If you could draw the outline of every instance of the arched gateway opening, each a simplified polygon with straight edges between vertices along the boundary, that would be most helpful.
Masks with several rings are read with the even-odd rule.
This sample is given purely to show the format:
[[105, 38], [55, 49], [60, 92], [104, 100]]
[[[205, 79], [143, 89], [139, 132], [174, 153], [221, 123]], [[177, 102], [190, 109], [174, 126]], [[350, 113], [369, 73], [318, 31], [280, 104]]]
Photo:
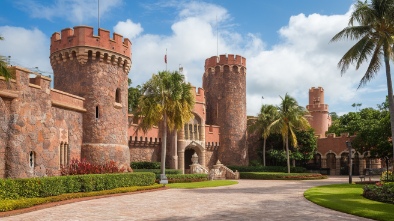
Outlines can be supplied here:
[[190, 166], [192, 163], [192, 156], [195, 152], [198, 156], [198, 163], [203, 166], [205, 166], [205, 149], [198, 143], [194, 141], [193, 141], [187, 145], [184, 149], [179, 149], [178, 154], [178, 160], [179, 169], [181, 169], [186, 175], [186, 173], [190, 173]]

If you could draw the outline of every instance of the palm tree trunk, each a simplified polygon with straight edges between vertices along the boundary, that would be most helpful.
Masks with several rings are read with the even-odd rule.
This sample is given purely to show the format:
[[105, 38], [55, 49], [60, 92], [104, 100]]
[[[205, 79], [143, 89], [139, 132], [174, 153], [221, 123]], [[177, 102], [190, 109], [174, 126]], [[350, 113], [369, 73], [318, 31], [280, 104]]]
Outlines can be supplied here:
[[263, 145], [263, 165], [265, 168], [266, 164], [266, 138], [264, 138]]
[[[385, 58], [386, 76], [387, 80], [388, 96], [389, 107], [390, 117], [391, 130], [392, 138], [393, 140], [394, 136], [394, 107], [393, 92], [391, 76], [390, 69], [389, 58], [386, 51], [385, 52]], [[392, 140], [393, 150], [393, 161], [392, 159], [393, 166], [394, 164], [394, 141]], [[393, 172], [394, 170], [394, 166], [393, 167]]]
[[165, 170], [166, 152], [166, 146], [167, 130], [166, 117], [167, 119], [166, 113], [164, 113], [163, 120], [163, 127], [162, 142], [161, 159], [161, 174], [165, 176]]
[[288, 173], [290, 173], [290, 164], [289, 149], [288, 136], [287, 134], [286, 141], [286, 150], [287, 164]]

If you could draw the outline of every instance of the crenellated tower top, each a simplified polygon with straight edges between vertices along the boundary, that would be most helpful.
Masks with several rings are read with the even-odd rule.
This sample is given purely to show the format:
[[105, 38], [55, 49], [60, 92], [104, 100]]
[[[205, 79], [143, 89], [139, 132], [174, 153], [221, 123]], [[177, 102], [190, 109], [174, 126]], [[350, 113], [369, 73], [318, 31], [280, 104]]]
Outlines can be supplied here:
[[228, 55], [220, 55], [219, 58], [219, 60], [217, 56], [213, 56], [210, 58], [206, 59], [205, 64], [205, 69], [212, 68], [213, 68], [218, 65], [238, 65], [246, 67], [246, 58], [242, 57], [243, 56], [230, 54]]
[[62, 62], [76, 58], [81, 64], [85, 64], [89, 58], [95, 57], [101, 61], [109, 62], [123, 66], [126, 72], [130, 71], [131, 63], [131, 44], [130, 40], [116, 33], [113, 33], [113, 38], [110, 38], [110, 32], [100, 28], [98, 30], [98, 36], [93, 36], [93, 27], [85, 26], [75, 26], [73, 29], [69, 28], [63, 29], [60, 33], [56, 32], [51, 37], [50, 55], [52, 67], [55, 62]]

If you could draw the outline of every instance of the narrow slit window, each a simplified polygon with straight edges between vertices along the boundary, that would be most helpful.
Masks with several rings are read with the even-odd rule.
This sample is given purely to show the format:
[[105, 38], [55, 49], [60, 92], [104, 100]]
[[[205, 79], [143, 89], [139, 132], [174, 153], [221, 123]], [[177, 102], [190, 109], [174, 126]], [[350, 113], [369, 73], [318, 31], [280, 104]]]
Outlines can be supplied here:
[[100, 107], [96, 106], [96, 119], [100, 118], [99, 117], [99, 108]]
[[120, 89], [118, 88], [116, 89], [115, 98], [115, 102], [120, 103], [121, 101], [121, 96]]
[[32, 151], [30, 151], [29, 156], [29, 165], [31, 168], [35, 168], [34, 167], [35, 161], [34, 163], [35, 159], [35, 153]]

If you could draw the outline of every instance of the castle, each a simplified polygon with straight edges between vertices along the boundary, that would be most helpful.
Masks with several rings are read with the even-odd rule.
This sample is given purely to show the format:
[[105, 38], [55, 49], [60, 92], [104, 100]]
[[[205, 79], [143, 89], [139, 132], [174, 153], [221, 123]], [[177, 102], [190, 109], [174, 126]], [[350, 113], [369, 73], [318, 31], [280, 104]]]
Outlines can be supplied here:
[[[38, 74], [33, 78], [30, 71], [19, 67], [10, 67], [13, 77], [9, 83], [0, 78], [0, 176], [13, 178], [52, 175], [59, 175], [60, 165], [68, 165], [72, 159], [85, 159], [90, 162], [101, 164], [114, 160], [120, 167], [129, 168], [130, 161], [159, 161], [161, 142], [160, 128], [153, 128], [145, 134], [137, 130], [138, 119], [128, 114], [127, 98], [128, 94], [128, 73], [131, 67], [131, 42], [115, 32], [111, 39], [109, 31], [98, 29], [98, 36], [93, 36], [93, 27], [77, 26], [72, 29], [68, 28], [51, 36], [50, 60], [54, 73], [54, 89], [50, 88], [51, 79]], [[200, 164], [205, 167], [213, 166], [219, 158], [225, 164], [248, 165], [248, 158], [246, 140], [246, 59], [238, 55], [223, 55], [208, 58], [205, 63], [205, 71], [203, 79], [203, 88], [194, 89], [196, 103], [193, 112], [194, 118], [185, 125], [183, 130], [170, 133], [168, 138], [167, 165], [171, 168], [181, 169], [187, 172], [191, 163], [191, 156], [196, 153]]]
[[[102, 164], [114, 160], [120, 167], [129, 168], [130, 162], [139, 161], [160, 161], [161, 139], [160, 127], [155, 127], [145, 133], [137, 129], [138, 119], [128, 113], [127, 97], [128, 93], [128, 73], [132, 65], [131, 54], [131, 41], [115, 33], [111, 39], [109, 31], [98, 29], [98, 36], [93, 36], [93, 27], [77, 26], [72, 29], [68, 28], [51, 36], [50, 60], [54, 73], [54, 89], [50, 88], [51, 78], [36, 74], [34, 78], [29, 70], [19, 67], [10, 67], [13, 77], [8, 83], [0, 76], [0, 178], [19, 178], [52, 175], [59, 175], [61, 165], [68, 165], [72, 159], [85, 159], [93, 163]], [[219, 160], [226, 165], [248, 165], [250, 158], [256, 157], [256, 153], [249, 151], [259, 144], [253, 141], [247, 142], [246, 95], [246, 59], [242, 56], [232, 54], [209, 57], [205, 62], [202, 88], [192, 88], [196, 103], [193, 110], [194, 118], [185, 124], [182, 130], [169, 132], [167, 140], [166, 163], [167, 167], [181, 170], [185, 173], [189, 173], [193, 155], [198, 157], [198, 163], [205, 168], [210, 168]], [[328, 105], [324, 103], [324, 89], [320, 88], [310, 88], [308, 109], [311, 114], [310, 123], [319, 137], [315, 163], [324, 168], [331, 168], [331, 174], [339, 174], [347, 150], [345, 143], [349, 138], [345, 135], [338, 138], [332, 135], [324, 136], [331, 122], [328, 112]], [[358, 154], [359, 170], [369, 166], [363, 154]]]

